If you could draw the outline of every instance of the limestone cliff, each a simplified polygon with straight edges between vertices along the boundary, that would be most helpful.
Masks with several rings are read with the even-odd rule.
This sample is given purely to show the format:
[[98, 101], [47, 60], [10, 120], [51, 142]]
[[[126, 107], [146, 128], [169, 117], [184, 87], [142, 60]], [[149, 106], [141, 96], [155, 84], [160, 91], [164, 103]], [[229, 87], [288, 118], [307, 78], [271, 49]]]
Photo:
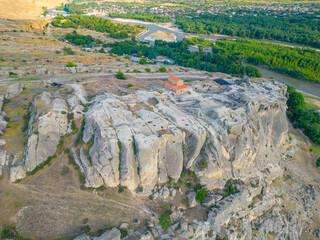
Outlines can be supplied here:
[[[105, 185], [110, 187], [114, 187], [120, 184], [132, 190], [139, 186], [143, 187], [145, 193], [149, 194], [156, 184], [166, 183], [170, 178], [178, 180], [183, 169], [191, 169], [197, 173], [202, 183], [211, 188], [221, 187], [225, 185], [226, 181], [233, 178], [244, 180], [254, 177], [272, 179], [281, 174], [280, 162], [286, 147], [288, 124], [286, 120], [286, 88], [282, 85], [270, 81], [231, 87], [219, 94], [209, 92], [200, 94], [195, 92], [178, 97], [165, 93], [139, 91], [134, 94], [119, 96], [107, 93], [96, 97], [85, 116], [83, 139], [84, 143], [93, 142], [89, 152], [92, 164], [98, 173], [90, 176], [102, 177]], [[87, 182], [103, 182], [91, 179]]]

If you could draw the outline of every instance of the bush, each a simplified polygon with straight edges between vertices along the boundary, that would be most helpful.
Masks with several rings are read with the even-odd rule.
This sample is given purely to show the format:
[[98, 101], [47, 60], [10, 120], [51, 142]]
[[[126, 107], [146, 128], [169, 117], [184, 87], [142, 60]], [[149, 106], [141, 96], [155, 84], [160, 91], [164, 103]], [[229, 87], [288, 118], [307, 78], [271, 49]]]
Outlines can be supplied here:
[[138, 186], [135, 191], [137, 192], [135, 193], [142, 193], [143, 191], [143, 187], [142, 186]]
[[134, 86], [133, 85], [132, 83], [128, 83], [127, 87], [129, 88]]
[[71, 125], [71, 129], [74, 131], [77, 129], [76, 126], [75, 120], [72, 120]]
[[75, 52], [70, 48], [64, 47], [63, 50], [64, 54], [69, 55], [75, 55]]
[[125, 229], [120, 229], [121, 237], [122, 238], [124, 238], [128, 236], [128, 231]]
[[18, 76], [18, 74], [13, 72], [9, 72], [9, 76], [13, 76], [12, 77]]
[[319, 157], [316, 162], [316, 166], [319, 167], [320, 167], [320, 157]]
[[160, 226], [161, 224], [162, 229], [166, 229], [171, 223], [171, 219], [170, 214], [166, 213], [168, 214], [164, 214], [160, 216], [159, 221]]
[[159, 67], [159, 72], [167, 72], [167, 69], [165, 67], [161, 67], [160, 69]]
[[116, 75], [117, 79], [125, 80], [127, 78], [125, 77], [123, 72], [119, 71]]
[[66, 66], [69, 67], [76, 67], [77, 65], [70, 61], [69, 61]]
[[145, 58], [141, 58], [143, 59], [140, 59], [139, 63], [143, 65], [148, 63], [146, 59]]
[[196, 192], [196, 200], [201, 203], [204, 201], [206, 196], [208, 192], [207, 188], [203, 188], [199, 190]]
[[146, 68], [145, 71], [147, 72], [151, 72], [151, 69], [150, 68]]

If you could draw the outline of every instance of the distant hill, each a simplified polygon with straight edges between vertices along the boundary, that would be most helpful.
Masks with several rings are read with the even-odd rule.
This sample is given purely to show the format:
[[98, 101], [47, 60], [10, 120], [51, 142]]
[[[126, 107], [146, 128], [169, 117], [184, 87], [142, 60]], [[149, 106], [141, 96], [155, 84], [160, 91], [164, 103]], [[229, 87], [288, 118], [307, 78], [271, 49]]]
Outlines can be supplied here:
[[42, 7], [52, 8], [59, 5], [63, 2], [67, 2], [67, 0], [0, 0], [0, 18], [17, 19], [34, 19], [36, 18], [43, 12]]

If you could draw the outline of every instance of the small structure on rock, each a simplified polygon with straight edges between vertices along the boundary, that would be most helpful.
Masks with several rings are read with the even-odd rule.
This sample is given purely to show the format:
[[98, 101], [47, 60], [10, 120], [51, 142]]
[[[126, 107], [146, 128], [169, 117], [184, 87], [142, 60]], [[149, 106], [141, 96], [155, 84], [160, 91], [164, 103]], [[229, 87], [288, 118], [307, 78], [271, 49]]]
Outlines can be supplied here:
[[168, 90], [173, 91], [178, 94], [183, 93], [189, 91], [190, 87], [184, 84], [182, 80], [174, 76], [170, 76], [168, 79], [168, 82], [165, 83], [165, 88]]

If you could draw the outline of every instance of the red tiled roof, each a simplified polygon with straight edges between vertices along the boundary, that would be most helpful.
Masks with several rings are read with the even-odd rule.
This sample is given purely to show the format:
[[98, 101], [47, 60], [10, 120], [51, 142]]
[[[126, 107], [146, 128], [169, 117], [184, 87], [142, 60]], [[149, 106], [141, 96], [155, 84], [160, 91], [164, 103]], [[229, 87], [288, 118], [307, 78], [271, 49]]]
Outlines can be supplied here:
[[182, 81], [182, 80], [174, 76], [171, 76], [170, 75], [169, 80], [173, 81], [177, 83], [177, 82]]
[[189, 86], [182, 84], [184, 85], [176, 86], [168, 82], [167, 82], [164, 84], [171, 88], [175, 90], [175, 91], [187, 88], [188, 90], [189, 88]]

